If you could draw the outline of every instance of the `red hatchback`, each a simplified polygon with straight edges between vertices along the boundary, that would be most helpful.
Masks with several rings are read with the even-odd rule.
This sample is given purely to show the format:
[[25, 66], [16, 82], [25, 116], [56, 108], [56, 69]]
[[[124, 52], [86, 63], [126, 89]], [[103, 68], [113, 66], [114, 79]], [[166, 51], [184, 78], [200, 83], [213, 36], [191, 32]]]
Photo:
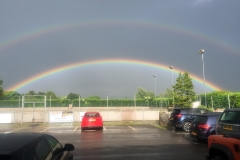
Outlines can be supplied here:
[[81, 123], [81, 130], [88, 129], [98, 129], [102, 130], [103, 128], [103, 121], [101, 116], [99, 112], [86, 112], [83, 117]]

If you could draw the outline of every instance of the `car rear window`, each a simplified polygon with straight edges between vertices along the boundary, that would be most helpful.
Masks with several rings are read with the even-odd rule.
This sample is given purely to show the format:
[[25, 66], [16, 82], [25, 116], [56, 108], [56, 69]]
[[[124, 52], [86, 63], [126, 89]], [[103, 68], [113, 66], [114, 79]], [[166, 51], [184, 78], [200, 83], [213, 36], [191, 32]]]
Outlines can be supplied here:
[[193, 122], [197, 122], [203, 124], [205, 124], [207, 121], [208, 117], [206, 116], [196, 116], [193, 121]]
[[180, 113], [182, 111], [179, 109], [174, 109], [174, 112], [173, 110], [172, 115], [176, 115]]
[[87, 117], [99, 117], [99, 114], [97, 113], [88, 113], [84, 116]]
[[191, 109], [181, 109], [181, 114], [189, 114]]
[[222, 115], [219, 121], [220, 122], [227, 123], [240, 124], [240, 111], [225, 111]]

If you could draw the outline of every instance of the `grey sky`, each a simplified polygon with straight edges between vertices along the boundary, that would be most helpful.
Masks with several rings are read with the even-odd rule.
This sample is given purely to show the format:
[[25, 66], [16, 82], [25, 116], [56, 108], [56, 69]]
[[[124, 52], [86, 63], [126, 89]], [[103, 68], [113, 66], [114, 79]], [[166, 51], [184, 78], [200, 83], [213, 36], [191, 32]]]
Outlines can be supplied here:
[[[116, 0], [54, 1], [14, 1], [0, 1], [0, 76], [3, 81], [3, 86], [5, 90], [35, 76], [52, 69], [75, 63], [104, 59], [123, 59], [140, 60], [167, 66], [174, 66], [174, 69], [188, 72], [202, 78], [202, 62], [201, 55], [197, 53], [201, 49], [205, 50], [204, 57], [206, 82], [213, 84], [224, 90], [239, 91], [240, 67], [240, 18], [240, 1], [210, 0], [174, 0], [170, 1], [160, 0], [143, 1], [137, 0]], [[65, 96], [71, 92], [80, 94], [84, 97], [97, 95], [103, 97], [132, 97], [139, 86], [154, 92], [154, 79], [153, 75], [157, 74], [157, 94], [171, 87], [171, 71], [142, 65], [134, 65], [117, 63], [115, 64], [98, 64], [66, 70], [38, 80], [33, 82], [18, 89], [18, 93], [25, 93], [31, 90], [38, 92], [54, 91], [59, 96]], [[204, 93], [203, 84], [194, 81], [196, 93]], [[179, 74], [174, 72], [174, 81]], [[213, 91], [208, 86], [206, 91]]]

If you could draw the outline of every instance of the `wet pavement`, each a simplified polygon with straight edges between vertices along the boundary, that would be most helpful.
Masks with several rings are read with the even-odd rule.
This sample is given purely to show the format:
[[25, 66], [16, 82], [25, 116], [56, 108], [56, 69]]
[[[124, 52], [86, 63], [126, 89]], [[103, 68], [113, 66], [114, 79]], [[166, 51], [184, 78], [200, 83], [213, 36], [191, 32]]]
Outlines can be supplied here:
[[183, 160], [204, 160], [207, 153], [207, 144], [203, 142], [192, 141], [192, 139], [188, 133], [179, 132], [169, 129], [163, 129], [150, 125], [115, 126], [104, 126], [104, 131], [96, 130], [91, 130], [81, 131], [80, 127], [69, 124], [55, 125], [39, 125], [33, 124], [22, 126], [0, 125], [0, 132], [1, 134], [25, 132], [33, 132], [50, 134], [57, 138], [63, 145], [66, 143], [71, 143], [75, 146], [75, 150], [73, 151], [74, 159], [91, 159], [89, 160], [98, 159], [128, 159], [126, 160], [137, 159], [142, 160], [147, 159], [156, 160], [154, 159], [169, 160], [174, 160], [178, 159]]

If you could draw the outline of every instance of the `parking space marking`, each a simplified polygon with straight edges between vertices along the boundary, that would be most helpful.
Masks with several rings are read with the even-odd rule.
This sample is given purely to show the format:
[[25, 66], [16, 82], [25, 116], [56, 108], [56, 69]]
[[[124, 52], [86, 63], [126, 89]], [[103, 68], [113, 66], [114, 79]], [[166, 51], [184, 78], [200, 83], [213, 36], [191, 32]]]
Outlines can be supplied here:
[[134, 130], [136, 130], [136, 129], [130, 126], [127, 126], [130, 128]]
[[73, 131], [74, 132], [77, 130], [78, 126], [76, 127], [75, 128]]
[[49, 127], [47, 128], [40, 132], [40, 133], [45, 132], [49, 129], [54, 127]]
[[106, 129], [103, 125], [103, 130], [107, 130]]
[[6, 134], [10, 133], [23, 129], [27, 128], [25, 127], [23, 128], [21, 128], [7, 132], [5, 132]]
[[179, 134], [188, 134], [190, 133], [186, 133], [182, 132], [183, 133], [176, 133]]

